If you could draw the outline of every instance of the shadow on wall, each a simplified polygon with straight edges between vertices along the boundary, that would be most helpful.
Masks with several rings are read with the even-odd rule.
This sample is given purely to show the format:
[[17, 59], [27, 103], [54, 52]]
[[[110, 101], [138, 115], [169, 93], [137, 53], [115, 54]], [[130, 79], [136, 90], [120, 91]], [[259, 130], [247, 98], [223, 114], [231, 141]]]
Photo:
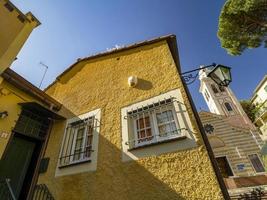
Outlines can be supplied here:
[[[52, 193], [57, 200], [113, 200], [183, 200], [185, 199], [172, 189], [149, 172], [136, 161], [122, 162], [121, 156], [122, 154], [120, 149], [119, 149], [104, 137], [100, 135], [99, 138], [99, 143], [97, 171], [93, 172], [89, 172], [59, 177], [49, 177], [48, 183], [45, 181]], [[147, 162], [150, 162], [152, 166], [157, 168], [156, 171], [161, 167], [152, 162], [148, 158]], [[166, 175], [166, 170], [163, 175]]]
[[153, 85], [152, 86], [152, 82], [139, 78], [138, 79], [138, 83], [136, 87], [134, 88], [141, 90], [148, 90], [152, 89]]

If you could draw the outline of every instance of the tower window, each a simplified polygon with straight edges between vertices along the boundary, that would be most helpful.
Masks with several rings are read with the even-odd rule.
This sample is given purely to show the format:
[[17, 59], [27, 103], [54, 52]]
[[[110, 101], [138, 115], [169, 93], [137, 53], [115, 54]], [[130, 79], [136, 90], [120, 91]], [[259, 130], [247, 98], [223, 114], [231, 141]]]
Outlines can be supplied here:
[[211, 84], [211, 87], [213, 91], [215, 94], [219, 93], [218, 89], [217, 88], [214, 84]]
[[265, 172], [264, 166], [263, 165], [257, 154], [250, 154], [252, 155], [248, 155], [249, 160], [250, 160], [252, 165], [253, 165], [254, 168], [257, 173], [261, 172]]
[[227, 102], [226, 101], [225, 106], [228, 111], [233, 111], [233, 109], [231, 105], [229, 105], [231, 104]]
[[225, 88], [223, 86], [219, 86], [220, 93], [221, 92], [225, 92]]

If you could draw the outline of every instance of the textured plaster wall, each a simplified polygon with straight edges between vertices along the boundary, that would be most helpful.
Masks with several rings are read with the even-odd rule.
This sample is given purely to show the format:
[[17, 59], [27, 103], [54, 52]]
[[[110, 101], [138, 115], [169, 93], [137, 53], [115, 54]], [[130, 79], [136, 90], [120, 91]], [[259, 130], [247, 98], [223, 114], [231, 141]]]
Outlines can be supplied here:
[[[21, 111], [21, 106], [19, 106], [19, 103], [32, 102], [36, 102], [42, 105], [41, 103], [32, 97], [25, 93], [19, 90], [15, 87], [4, 80], [3, 81], [0, 85], [0, 112], [6, 111], [8, 112], [8, 116], [7, 117], [2, 119], [0, 117], [0, 160], [5, 150], [11, 135], [12, 135], [12, 131], [15, 126], [17, 120]], [[2, 136], [6, 135], [6, 137]]]
[[[0, 74], [7, 68], [8, 68], [15, 59], [20, 50], [28, 38], [30, 34], [37, 25], [37, 22], [34, 20], [26, 20], [22, 23], [18, 18], [18, 17], [21, 13], [16, 9], [14, 9], [11, 13], [4, 5], [10, 1], [5, 0], [4, 1], [0, 1], [0, 25], [1, 29], [0, 36]], [[31, 18], [30, 13], [28, 17], [29, 18]]]
[[[125, 51], [91, 61], [83, 61], [57, 81], [47, 92], [58, 100], [77, 115], [99, 108], [101, 109], [101, 122], [98, 155], [97, 170], [93, 172], [83, 173], [55, 178], [55, 172], [64, 130], [64, 122], [55, 123], [47, 148], [45, 156], [51, 159], [49, 164], [48, 171], [40, 176], [38, 182], [47, 184], [54, 197], [59, 200], [74, 199], [85, 200], [158, 200], [187, 199], [191, 200], [208, 199], [215, 200], [223, 198], [209, 159], [187, 99], [170, 52], [167, 43], [161, 42], [156, 44]], [[121, 108], [176, 88], [181, 89], [196, 135], [198, 147], [187, 150], [163, 154], [157, 157], [153, 156], [140, 159], [136, 161], [122, 162], [121, 153]], [[127, 84], [127, 78], [132, 75], [137, 75], [140, 81], [136, 88], [129, 88]]]
[[0, 56], [4, 56], [3, 55], [7, 50], [12, 42], [19, 33], [23, 28], [24, 24], [20, 22], [18, 18], [16, 17], [20, 14], [15, 10], [13, 10], [13, 12], [8, 11], [8, 9], [3, 5], [7, 2], [5, 1], [1, 1], [0, 4], [0, 17], [1, 15], [0, 27], [2, 27], [2, 30], [6, 30], [0, 32], [0, 45], [1, 43], [0, 52]]

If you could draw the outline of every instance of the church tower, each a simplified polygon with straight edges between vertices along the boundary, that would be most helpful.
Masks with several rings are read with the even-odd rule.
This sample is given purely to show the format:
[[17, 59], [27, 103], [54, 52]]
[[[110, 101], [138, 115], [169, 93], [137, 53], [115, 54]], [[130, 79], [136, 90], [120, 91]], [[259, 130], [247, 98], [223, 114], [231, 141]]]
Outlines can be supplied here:
[[229, 87], [218, 86], [211, 78], [207, 77], [207, 74], [212, 70], [207, 68], [205, 69], [200, 70], [199, 74], [200, 84], [200, 90], [199, 90], [202, 94], [207, 104], [210, 111], [211, 112], [215, 114], [227, 116], [231, 122], [235, 125], [243, 127], [247, 127], [252, 129], [256, 128], [247, 116], [239, 102], [232, 91]]

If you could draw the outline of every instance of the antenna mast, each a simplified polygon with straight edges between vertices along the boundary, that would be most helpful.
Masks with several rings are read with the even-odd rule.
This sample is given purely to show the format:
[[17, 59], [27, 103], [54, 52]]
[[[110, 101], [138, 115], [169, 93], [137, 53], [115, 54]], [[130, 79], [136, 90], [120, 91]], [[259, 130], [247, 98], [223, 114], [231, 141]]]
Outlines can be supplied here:
[[42, 78], [40, 83], [39, 88], [41, 88], [42, 83], [45, 77], [46, 73], [48, 69], [48, 66], [41, 62], [39, 64], [45, 67], [45, 70]]

